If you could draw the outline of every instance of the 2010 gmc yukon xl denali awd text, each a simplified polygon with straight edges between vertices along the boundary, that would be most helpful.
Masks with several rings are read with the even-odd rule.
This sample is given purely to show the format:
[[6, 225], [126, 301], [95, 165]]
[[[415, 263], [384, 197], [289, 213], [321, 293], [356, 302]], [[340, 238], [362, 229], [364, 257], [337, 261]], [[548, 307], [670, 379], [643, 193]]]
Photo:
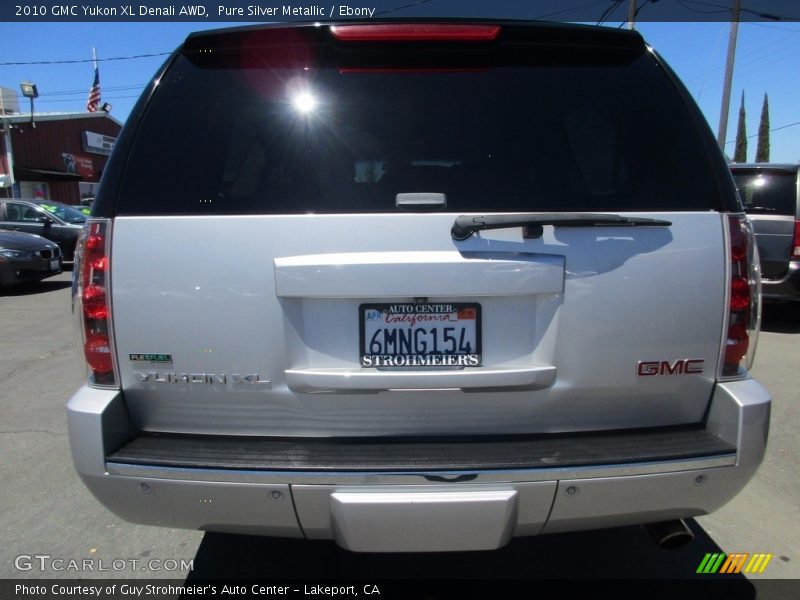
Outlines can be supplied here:
[[113, 152], [81, 242], [75, 273], [74, 304], [90, 378], [67, 404], [74, 465], [90, 491], [114, 513], [133, 523], [335, 541], [354, 551], [443, 551], [498, 548], [516, 536], [644, 523], [668, 523], [715, 510], [741, 490], [763, 460], [771, 397], [748, 373], [759, 325], [759, 272], [753, 240], [729, 170], [705, 122], [677, 78], [637, 33], [582, 26], [513, 22], [374, 22], [250, 27], [192, 34], [158, 73], [132, 113]]

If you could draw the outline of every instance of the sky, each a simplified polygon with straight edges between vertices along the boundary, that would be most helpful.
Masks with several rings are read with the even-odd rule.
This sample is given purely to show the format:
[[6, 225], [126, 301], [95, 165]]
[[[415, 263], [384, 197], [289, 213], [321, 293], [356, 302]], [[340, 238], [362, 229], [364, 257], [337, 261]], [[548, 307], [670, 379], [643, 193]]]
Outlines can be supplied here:
[[[101, 59], [124, 59], [101, 61], [100, 66], [102, 101], [113, 105], [111, 115], [123, 123], [143, 88], [170, 52], [182, 43], [188, 33], [201, 29], [231, 27], [232, 23], [155, 22], [125, 23], [119, 22], [61, 23], [0, 22], [0, 86], [18, 91], [20, 81], [36, 82], [40, 96], [35, 102], [35, 112], [83, 111], [93, 78], [93, 63], [7, 65], [12, 62], [91, 60], [93, 46]], [[769, 95], [771, 162], [800, 162], [800, 22], [764, 22], [742, 22], [739, 27], [726, 150], [732, 156], [741, 96], [744, 91], [748, 142], [748, 160], [754, 160], [758, 127], [764, 94]], [[675, 70], [699, 105], [716, 137], [718, 131], [724, 71], [730, 24], [725, 22], [699, 22], [677, 23], [639, 22], [636, 28]], [[623, 15], [604, 24], [611, 27], [620, 27]], [[23, 111], [29, 110], [28, 100], [21, 98]], [[160, 56], [129, 58], [149, 54]]]

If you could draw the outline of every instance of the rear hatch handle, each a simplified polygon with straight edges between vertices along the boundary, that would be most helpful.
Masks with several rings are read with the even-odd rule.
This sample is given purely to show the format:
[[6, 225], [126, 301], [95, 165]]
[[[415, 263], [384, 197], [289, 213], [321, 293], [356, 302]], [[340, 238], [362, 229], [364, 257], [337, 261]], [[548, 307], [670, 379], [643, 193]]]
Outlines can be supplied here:
[[483, 230], [525, 227], [524, 237], [529, 239], [541, 237], [544, 225], [551, 225], [563, 227], [620, 226], [636, 226], [665, 227], [673, 224], [669, 221], [651, 218], [633, 217], [611, 214], [571, 213], [573, 214], [553, 213], [539, 213], [535, 214], [487, 215], [461, 215], [456, 218], [451, 230], [452, 239], [459, 241], [467, 240], [474, 232]]

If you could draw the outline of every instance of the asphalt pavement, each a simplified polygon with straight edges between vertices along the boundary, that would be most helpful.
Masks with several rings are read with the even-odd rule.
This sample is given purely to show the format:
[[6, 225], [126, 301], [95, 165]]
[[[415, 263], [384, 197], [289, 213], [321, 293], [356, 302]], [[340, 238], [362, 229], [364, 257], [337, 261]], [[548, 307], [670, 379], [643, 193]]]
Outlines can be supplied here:
[[784, 598], [789, 584], [793, 594], [798, 590], [797, 582], [763, 582], [778, 579], [800, 579], [800, 424], [798, 372], [800, 361], [800, 307], [767, 307], [753, 375], [774, 395], [772, 423], [766, 459], [754, 479], [740, 495], [716, 513], [689, 522], [697, 538], [682, 549], [666, 551], [655, 546], [641, 526], [515, 540], [502, 551], [435, 555], [359, 555], [340, 550], [332, 543], [269, 539], [140, 526], [123, 522], [100, 505], [88, 492], [72, 468], [65, 419], [65, 402], [85, 378], [78, 354], [77, 331], [70, 314], [70, 271], [43, 282], [0, 294], [0, 541], [0, 578], [166, 578], [184, 580], [249, 577], [284, 579], [365, 578], [590, 578], [691, 578], [706, 552], [769, 553], [775, 555], [764, 574], [749, 577], [737, 576], [743, 597]]

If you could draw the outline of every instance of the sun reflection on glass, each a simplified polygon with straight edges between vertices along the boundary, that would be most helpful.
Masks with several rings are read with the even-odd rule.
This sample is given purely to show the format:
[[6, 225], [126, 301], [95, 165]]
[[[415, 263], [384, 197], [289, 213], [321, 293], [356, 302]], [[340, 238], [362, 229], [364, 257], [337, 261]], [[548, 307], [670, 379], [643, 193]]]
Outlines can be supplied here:
[[291, 100], [293, 106], [300, 114], [308, 114], [315, 110], [318, 104], [318, 101], [314, 95], [309, 92], [305, 91], [294, 95]]

